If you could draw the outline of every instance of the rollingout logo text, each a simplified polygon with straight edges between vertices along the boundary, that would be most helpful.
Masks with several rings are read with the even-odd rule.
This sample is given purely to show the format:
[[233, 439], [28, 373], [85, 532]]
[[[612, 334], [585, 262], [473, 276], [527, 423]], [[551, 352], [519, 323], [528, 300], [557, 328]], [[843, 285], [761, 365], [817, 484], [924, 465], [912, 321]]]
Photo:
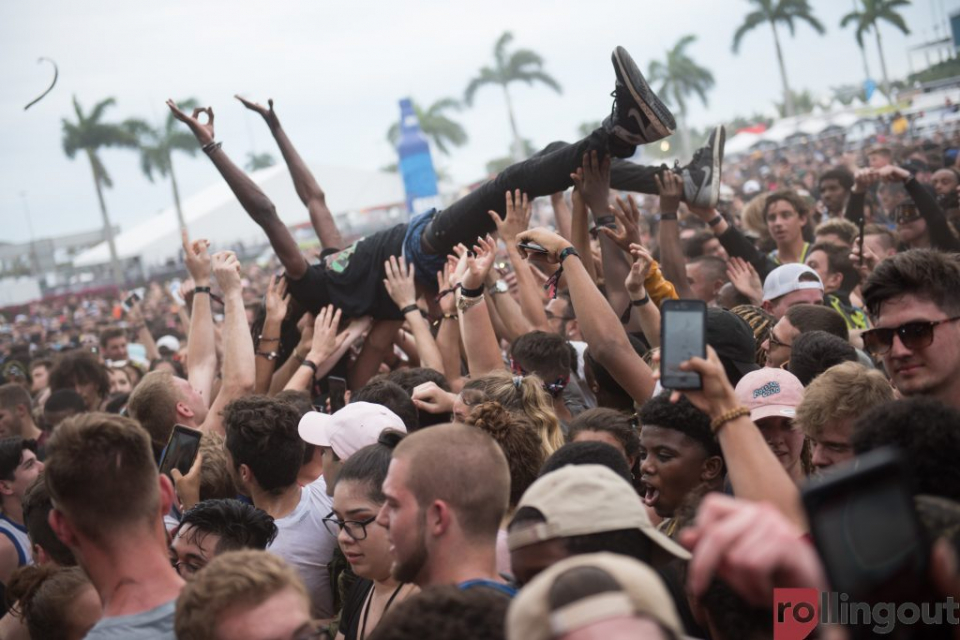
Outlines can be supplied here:
[[866, 603], [849, 601], [847, 594], [832, 592], [823, 592], [810, 588], [793, 588], [789, 589], [775, 589], [773, 614], [774, 640], [803, 640], [811, 634], [818, 624], [869, 625], [874, 633], [881, 635], [891, 633], [897, 624], [908, 625], [919, 624], [926, 625], [960, 625], [958, 617], [959, 603], [948, 597], [945, 602], [925, 603], [879, 603], [871, 605]]

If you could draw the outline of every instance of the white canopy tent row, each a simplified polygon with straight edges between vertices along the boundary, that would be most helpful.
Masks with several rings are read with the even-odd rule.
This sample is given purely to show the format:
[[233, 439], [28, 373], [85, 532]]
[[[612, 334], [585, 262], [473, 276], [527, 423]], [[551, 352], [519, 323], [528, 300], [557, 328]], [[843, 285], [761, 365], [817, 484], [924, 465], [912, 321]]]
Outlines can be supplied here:
[[[327, 202], [338, 224], [364, 226], [360, 211], [396, 207], [398, 222], [405, 220], [403, 184], [399, 174], [314, 164], [311, 168], [325, 191]], [[191, 238], [209, 238], [214, 248], [227, 248], [241, 243], [251, 245], [262, 243], [266, 238], [257, 224], [248, 216], [226, 184], [220, 180], [181, 202], [184, 217]], [[122, 260], [138, 257], [145, 268], [178, 259], [182, 246], [175, 208], [171, 206], [116, 236], [117, 256]], [[290, 226], [309, 221], [307, 210], [296, 194], [286, 166], [278, 165], [251, 173], [250, 177], [272, 200], [282, 221]], [[78, 255], [73, 262], [75, 268], [107, 264], [110, 259], [108, 245], [104, 242]]]

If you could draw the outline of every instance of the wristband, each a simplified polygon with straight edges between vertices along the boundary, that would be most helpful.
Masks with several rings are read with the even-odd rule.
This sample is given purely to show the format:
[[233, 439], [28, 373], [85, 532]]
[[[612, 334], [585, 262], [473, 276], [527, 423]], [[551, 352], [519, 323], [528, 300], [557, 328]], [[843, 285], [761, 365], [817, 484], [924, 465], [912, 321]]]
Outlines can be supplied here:
[[258, 335], [258, 341], [261, 342], [278, 342], [280, 339], [280, 337], [276, 337], [272, 338], [265, 337], [261, 334], [262, 335]]
[[267, 352], [261, 351], [257, 351], [255, 355], [263, 357], [269, 361], [273, 361], [277, 358], [279, 354], [275, 351]]
[[604, 216], [595, 217], [595, 227], [597, 228], [606, 227], [616, 229], [616, 220], [615, 216], [611, 215], [606, 215]]
[[318, 365], [309, 360], [305, 359], [301, 362], [300, 366], [309, 368], [312, 370], [314, 375], [316, 375], [318, 371]]
[[660, 217], [660, 221], [674, 221], [678, 220], [677, 212], [661, 212]]
[[563, 263], [565, 259], [571, 256], [575, 256], [579, 258], [579, 254], [573, 246], [568, 246], [559, 252], [558, 257], [558, 269], [547, 281], [544, 287], [551, 299], [556, 299], [558, 291], [559, 281], [563, 272]]
[[711, 227], [713, 227], [719, 224], [723, 221], [723, 219], [722, 215], [718, 214], [716, 216], [707, 222], [707, 224]]
[[482, 284], [480, 287], [469, 289], [461, 285], [460, 284], [460, 289], [461, 297], [474, 298], [481, 296], [484, 292], [484, 287]]
[[401, 314], [405, 316], [407, 314], [412, 311], [416, 311], [419, 312], [419, 308], [417, 304], [411, 304], [401, 309]]
[[202, 146], [202, 151], [208, 155], [212, 152], [221, 148], [222, 142], [212, 141]]
[[714, 434], [717, 434], [722, 427], [727, 423], [740, 417], [750, 415], [750, 409], [744, 406], [741, 406], [728, 411], [713, 419], [710, 424], [710, 428]]
[[630, 319], [633, 306], [634, 307], [644, 306], [651, 302], [651, 299], [648, 292], [645, 291], [645, 295], [642, 299], [632, 300], [623, 313], [620, 318], [621, 324], [627, 324]]
[[209, 286], [198, 286], [194, 288], [194, 293], [204, 293], [211, 294], [211, 287]]
[[572, 245], [563, 249], [558, 255], [558, 261], [561, 265], [567, 257], [572, 256], [580, 257], [578, 252]]
[[464, 313], [471, 308], [477, 305], [485, 299], [482, 293], [475, 297], [463, 296], [462, 294], [457, 302], [457, 306], [460, 313]]

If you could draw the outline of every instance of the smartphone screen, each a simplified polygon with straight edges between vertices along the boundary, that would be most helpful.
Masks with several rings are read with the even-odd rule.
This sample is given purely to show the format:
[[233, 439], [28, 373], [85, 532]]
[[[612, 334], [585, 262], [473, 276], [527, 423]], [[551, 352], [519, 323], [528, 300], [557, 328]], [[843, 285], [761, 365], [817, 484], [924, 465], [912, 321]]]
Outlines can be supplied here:
[[811, 533], [824, 564], [833, 590], [848, 595], [851, 600], [862, 602], [904, 601], [919, 596], [927, 579], [927, 562], [929, 550], [914, 508], [910, 479], [900, 456], [893, 449], [882, 449], [863, 455], [822, 481], [807, 488], [803, 496], [811, 527]]
[[345, 406], [345, 396], [347, 387], [345, 379], [341, 377], [329, 376], [328, 380], [329, 384], [329, 388], [330, 408], [332, 414], [341, 409]]
[[175, 425], [161, 458], [159, 470], [172, 478], [171, 471], [176, 468], [185, 476], [193, 464], [199, 449], [202, 432], [182, 425]]
[[549, 253], [545, 248], [540, 245], [536, 243], [518, 243], [519, 247], [529, 252], [534, 253], [540, 253], [545, 254]]
[[701, 377], [698, 373], [681, 371], [678, 365], [693, 357], [706, 358], [706, 303], [695, 300], [665, 300], [661, 307], [661, 360], [660, 369], [662, 386], [667, 389], [700, 389], [702, 385]]

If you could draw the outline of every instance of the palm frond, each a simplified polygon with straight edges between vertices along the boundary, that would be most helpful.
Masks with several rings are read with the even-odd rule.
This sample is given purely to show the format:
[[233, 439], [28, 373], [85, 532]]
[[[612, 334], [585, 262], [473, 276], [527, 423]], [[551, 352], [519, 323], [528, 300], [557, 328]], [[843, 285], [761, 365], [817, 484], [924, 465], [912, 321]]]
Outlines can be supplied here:
[[734, 54], [738, 53], [741, 41], [745, 34], [752, 30], [767, 20], [766, 16], [761, 11], [754, 11], [747, 15], [743, 23], [735, 32], [732, 45], [732, 50]]
[[468, 106], [472, 106], [474, 97], [477, 90], [484, 86], [491, 84], [502, 84], [497, 72], [488, 67], [482, 67], [478, 76], [472, 79], [465, 90], [464, 95], [464, 103]]

